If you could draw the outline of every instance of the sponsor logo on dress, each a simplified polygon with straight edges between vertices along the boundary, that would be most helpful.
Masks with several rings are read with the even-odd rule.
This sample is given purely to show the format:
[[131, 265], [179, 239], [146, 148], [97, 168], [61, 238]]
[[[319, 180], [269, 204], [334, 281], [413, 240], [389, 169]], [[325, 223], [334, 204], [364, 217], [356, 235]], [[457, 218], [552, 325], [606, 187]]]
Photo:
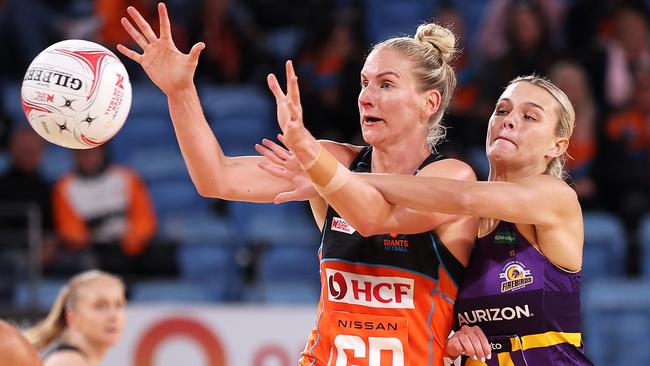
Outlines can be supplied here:
[[352, 234], [357, 231], [343, 219], [338, 217], [334, 217], [331, 226], [331, 230], [332, 230], [349, 234]]
[[516, 261], [512, 261], [505, 265], [503, 270], [498, 277], [506, 280], [500, 283], [500, 289], [502, 293], [513, 291], [523, 288], [533, 283], [534, 279], [530, 272], [523, 263]]
[[413, 300], [414, 294], [414, 280], [409, 278], [399, 277], [376, 276], [363, 275], [327, 268], [325, 270], [327, 280], [328, 294], [329, 301], [358, 305], [376, 308], [409, 309], [414, 309], [414, 304]]
[[466, 325], [470, 325], [485, 322], [507, 321], [515, 319], [529, 318], [535, 315], [530, 312], [529, 305], [527, 304], [521, 306], [494, 308], [479, 309], [457, 313], [459, 326]]

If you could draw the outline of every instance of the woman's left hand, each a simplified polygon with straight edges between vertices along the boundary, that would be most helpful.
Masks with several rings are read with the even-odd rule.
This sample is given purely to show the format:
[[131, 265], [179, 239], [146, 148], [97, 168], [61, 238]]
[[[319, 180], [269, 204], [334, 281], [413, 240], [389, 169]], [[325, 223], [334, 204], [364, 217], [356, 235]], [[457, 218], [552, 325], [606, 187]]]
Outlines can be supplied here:
[[300, 101], [300, 96], [297, 78], [291, 61], [287, 61], [286, 66], [287, 94], [283, 92], [275, 75], [271, 74], [267, 77], [267, 83], [275, 98], [277, 107], [277, 116], [279, 125], [283, 133], [282, 141], [288, 149], [295, 153], [299, 161], [304, 164], [313, 161], [318, 155], [320, 145], [317, 141], [304, 126], [303, 121], [302, 107]]

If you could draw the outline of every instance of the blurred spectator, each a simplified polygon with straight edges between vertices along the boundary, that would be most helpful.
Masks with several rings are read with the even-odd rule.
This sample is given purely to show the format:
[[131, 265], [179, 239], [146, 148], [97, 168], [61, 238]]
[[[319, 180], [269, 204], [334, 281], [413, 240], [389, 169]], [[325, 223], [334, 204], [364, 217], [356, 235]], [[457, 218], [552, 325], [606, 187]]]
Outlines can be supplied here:
[[633, 97], [634, 91], [634, 74], [637, 70], [650, 67], [650, 50], [648, 28], [648, 17], [647, 10], [644, 5], [632, 5], [635, 3], [625, 3], [612, 11], [611, 27], [602, 19], [600, 25], [603, 40], [601, 44], [590, 52], [581, 55], [584, 64], [587, 68], [597, 103], [605, 106], [610, 110], [625, 107]]
[[318, 138], [339, 139], [352, 139], [358, 132], [359, 117], [357, 107], [351, 100], [356, 100], [359, 90], [359, 72], [361, 68], [362, 51], [360, 46], [359, 31], [355, 28], [355, 24], [349, 13], [332, 12], [329, 16], [324, 16], [321, 22], [305, 40], [298, 57], [298, 72], [305, 115], [305, 120]]
[[174, 258], [163, 254], [167, 248], [162, 246], [152, 249], [151, 244], [156, 231], [157, 219], [146, 186], [137, 173], [128, 168], [111, 163], [104, 145], [90, 150], [76, 150], [74, 155], [76, 166], [75, 171], [64, 176], [55, 183], [53, 202], [54, 210], [54, 220], [56, 231], [68, 250], [72, 252], [87, 250], [94, 253], [100, 269], [120, 274], [126, 277], [133, 275], [158, 274], [171, 270], [169, 261], [174, 263]]
[[24, 275], [28, 266], [37, 264], [28, 262], [29, 228], [30, 224], [28, 216], [31, 209], [40, 218], [40, 227], [36, 227], [42, 239], [42, 243], [37, 243], [43, 250], [43, 261], [47, 262], [51, 260], [55, 242], [52, 231], [51, 196], [51, 187], [39, 171], [44, 149], [44, 140], [28, 127], [22, 127], [14, 132], [11, 138], [9, 149], [10, 159], [9, 168], [0, 178], [0, 227], [2, 241], [0, 258], [2, 275], [11, 276]]
[[242, 4], [228, 0], [202, 0], [195, 18], [190, 27], [189, 32], [192, 43], [199, 40], [205, 42], [207, 46], [201, 55], [196, 73], [198, 77], [209, 81], [223, 83], [235, 83], [253, 80], [264, 80], [264, 75], [253, 70], [261, 68], [269, 72], [269, 57], [262, 46], [262, 35]]
[[650, 207], [650, 77], [650, 69], [646, 70], [638, 70], [635, 74], [634, 82], [635, 92], [631, 105], [621, 111], [610, 116], [607, 121], [605, 128], [606, 138], [601, 150], [602, 168], [607, 171], [600, 175], [603, 191], [607, 191], [607, 201], [609, 208], [617, 212], [621, 215], [629, 229], [635, 229], [639, 219]]
[[574, 107], [576, 114], [575, 126], [568, 150], [569, 157], [565, 164], [565, 168], [580, 200], [583, 209], [592, 209], [598, 207], [598, 189], [595, 178], [595, 164], [598, 148], [598, 126], [599, 114], [594, 101], [585, 71], [579, 64], [566, 61], [555, 64], [549, 74], [550, 80], [567, 94]]
[[[485, 11], [478, 40], [477, 49], [482, 59], [487, 60], [501, 57], [507, 53], [513, 45], [511, 40], [512, 36], [518, 36], [523, 38], [532, 38], [535, 32], [542, 31], [548, 39], [549, 43], [556, 47], [560, 46], [562, 42], [562, 35], [561, 31], [564, 20], [566, 2], [561, 0], [491, 0]], [[519, 16], [514, 9], [534, 9], [533, 19]], [[517, 30], [512, 28], [512, 21], [517, 22], [513, 17], [518, 17]], [[531, 29], [526, 29], [526, 20], [531, 21]], [[549, 30], [557, 31], [549, 34]], [[512, 32], [522, 32], [518, 35]], [[544, 21], [539, 24], [543, 18]]]
[[498, 18], [505, 23], [507, 50], [502, 56], [486, 61], [481, 68], [481, 93], [479, 107], [479, 111], [486, 120], [493, 109], [493, 102], [499, 98], [503, 85], [507, 85], [508, 81], [519, 75], [537, 74], [546, 75], [559, 56], [559, 52], [552, 42], [551, 24], [547, 19], [540, 2], [531, 0], [511, 0], [507, 5], [504, 16]]

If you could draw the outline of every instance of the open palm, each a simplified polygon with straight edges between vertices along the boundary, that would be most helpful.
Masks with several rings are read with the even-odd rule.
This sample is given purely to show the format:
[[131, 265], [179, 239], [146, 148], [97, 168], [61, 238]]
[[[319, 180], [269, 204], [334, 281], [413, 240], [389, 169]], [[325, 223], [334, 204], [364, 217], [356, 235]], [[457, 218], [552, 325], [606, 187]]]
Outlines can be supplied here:
[[194, 74], [201, 50], [205, 48], [205, 44], [201, 42], [194, 45], [187, 55], [178, 50], [172, 39], [170, 22], [165, 3], [159, 3], [158, 8], [160, 27], [160, 37], [156, 36], [150, 25], [134, 7], [128, 7], [127, 12], [140, 30], [136, 29], [126, 17], [121, 18], [121, 24], [143, 51], [142, 55], [120, 44], [117, 47], [120, 52], [141, 65], [149, 77], [165, 94], [169, 95], [192, 86]]

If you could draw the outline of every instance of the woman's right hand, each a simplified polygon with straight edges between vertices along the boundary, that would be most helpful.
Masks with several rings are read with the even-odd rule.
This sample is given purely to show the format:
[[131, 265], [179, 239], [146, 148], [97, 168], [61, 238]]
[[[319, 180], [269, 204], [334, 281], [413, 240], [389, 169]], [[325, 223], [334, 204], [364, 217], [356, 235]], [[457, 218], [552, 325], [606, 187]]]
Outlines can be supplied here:
[[482, 363], [491, 358], [491, 348], [490, 344], [482, 330], [477, 326], [470, 326], [464, 325], [461, 329], [454, 333], [447, 341], [445, 349], [447, 354], [450, 358], [454, 359], [461, 355], [467, 356], [475, 360], [481, 360]]
[[200, 52], [206, 47], [203, 42], [196, 43], [187, 55], [178, 50], [172, 39], [170, 22], [165, 3], [158, 3], [158, 9], [160, 28], [160, 37], [157, 37], [151, 27], [137, 10], [131, 6], [126, 9], [128, 13], [140, 30], [138, 31], [125, 16], [121, 20], [121, 24], [133, 39], [143, 50], [142, 55], [120, 44], [116, 48], [127, 57], [141, 65], [151, 80], [168, 96], [193, 86], [193, 79]]
[[[296, 157], [293, 153], [274, 142], [264, 138], [261, 145], [256, 143], [255, 148], [259, 153], [267, 158], [270, 162], [261, 162], [257, 164], [261, 169], [275, 176], [292, 183], [294, 190], [279, 193], [274, 199], [274, 203], [280, 203], [292, 201], [302, 201], [311, 199], [319, 196], [306, 173], [302, 169]], [[282, 141], [282, 134], [277, 137]]]

